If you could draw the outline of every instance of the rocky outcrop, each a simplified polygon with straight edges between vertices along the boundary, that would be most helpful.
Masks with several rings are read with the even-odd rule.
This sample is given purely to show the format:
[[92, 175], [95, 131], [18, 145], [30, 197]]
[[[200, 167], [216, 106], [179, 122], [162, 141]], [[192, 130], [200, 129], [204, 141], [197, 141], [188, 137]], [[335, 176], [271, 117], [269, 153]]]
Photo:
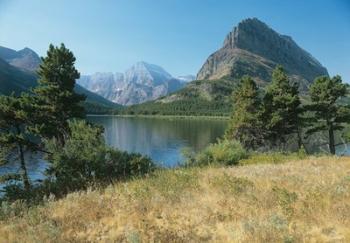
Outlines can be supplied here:
[[296, 44], [291, 37], [279, 34], [264, 23], [255, 18], [251, 18], [242, 21], [228, 34], [223, 43], [223, 47], [211, 55], [204, 64], [197, 75], [197, 80], [210, 79], [216, 79], [224, 77], [240, 78], [243, 75], [249, 75], [256, 79], [257, 82], [264, 86], [270, 80], [272, 71], [277, 64], [281, 64], [285, 69], [291, 78], [299, 83], [306, 88], [317, 76], [324, 75], [328, 75], [326, 68], [321, 65], [314, 57]]

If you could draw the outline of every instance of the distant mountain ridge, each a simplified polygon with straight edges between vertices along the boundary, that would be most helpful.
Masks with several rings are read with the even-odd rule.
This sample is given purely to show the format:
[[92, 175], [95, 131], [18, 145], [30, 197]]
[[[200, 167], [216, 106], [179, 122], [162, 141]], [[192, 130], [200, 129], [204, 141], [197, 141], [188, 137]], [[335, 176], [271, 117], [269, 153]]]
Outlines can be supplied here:
[[193, 81], [194, 77], [190, 75], [184, 76], [180, 78], [175, 78], [161, 67], [157, 65], [144, 62], [138, 62], [123, 73], [96, 73], [92, 75], [82, 75], [80, 79], [76, 82], [82, 86], [91, 91], [96, 93], [113, 102], [124, 105], [130, 105], [137, 104], [156, 99], [183, 88], [189, 81]]
[[[40, 57], [32, 50], [28, 48], [25, 48], [19, 51], [12, 50], [12, 49], [0, 46], [0, 94], [7, 95], [12, 93], [19, 94], [22, 92], [26, 92], [37, 85], [37, 79], [38, 77], [35, 71], [37, 70], [41, 62]], [[94, 110], [98, 110], [100, 106], [100, 108], [114, 108], [118, 107], [118, 105], [94, 93], [89, 91], [77, 84], [76, 85], [75, 90], [77, 93], [87, 95], [85, 106], [89, 112], [92, 106]]]
[[3, 47], [0, 46], [0, 58], [1, 58], [11, 65], [15, 67], [19, 68], [23, 70], [32, 71], [32, 72], [36, 71], [39, 66], [41, 62], [39, 55], [29, 48], [25, 48], [21, 50], [17, 51], [13, 50], [9, 48]]

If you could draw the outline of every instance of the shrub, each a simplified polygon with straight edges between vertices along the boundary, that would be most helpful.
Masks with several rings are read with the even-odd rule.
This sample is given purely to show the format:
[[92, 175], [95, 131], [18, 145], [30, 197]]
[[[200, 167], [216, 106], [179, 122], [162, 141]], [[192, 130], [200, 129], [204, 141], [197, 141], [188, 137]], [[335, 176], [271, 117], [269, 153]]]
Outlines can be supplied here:
[[225, 140], [219, 140], [217, 143], [209, 145], [206, 149], [198, 154], [195, 159], [188, 163], [192, 165], [207, 165], [211, 164], [228, 165], [234, 165], [238, 164], [239, 160], [246, 158], [248, 155], [246, 151], [238, 141], [232, 140], [234, 141], [223, 139]]
[[146, 174], [155, 168], [154, 164], [150, 159], [139, 154], [131, 154], [114, 149], [107, 146], [104, 141], [101, 128], [93, 125], [87, 124], [86, 121], [69, 121], [70, 134], [66, 138], [63, 146], [54, 139], [46, 142], [47, 148], [50, 153], [48, 159], [50, 166], [47, 171], [49, 178], [54, 185], [50, 186], [64, 193], [74, 190], [83, 189], [92, 184], [99, 183], [111, 182], [112, 180], [125, 178], [133, 176]]

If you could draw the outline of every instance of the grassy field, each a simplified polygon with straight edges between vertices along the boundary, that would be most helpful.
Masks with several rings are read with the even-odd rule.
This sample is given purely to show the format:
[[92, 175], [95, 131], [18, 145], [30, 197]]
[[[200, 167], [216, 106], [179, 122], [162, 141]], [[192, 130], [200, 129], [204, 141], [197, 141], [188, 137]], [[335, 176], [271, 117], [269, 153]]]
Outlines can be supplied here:
[[2, 221], [0, 221], [0, 242], [202, 242], [206, 241], [223, 242], [350, 242], [350, 158], [324, 157], [311, 157], [300, 160], [296, 159], [282, 162], [274, 161], [257, 165], [250, 160], [243, 166], [221, 168], [217, 167], [186, 168], [158, 171], [146, 178], [116, 184], [105, 189], [69, 194], [66, 198], [59, 200], [50, 199], [43, 205], [31, 209], [19, 216], [11, 215], [20, 204], [11, 205], [3, 206]]

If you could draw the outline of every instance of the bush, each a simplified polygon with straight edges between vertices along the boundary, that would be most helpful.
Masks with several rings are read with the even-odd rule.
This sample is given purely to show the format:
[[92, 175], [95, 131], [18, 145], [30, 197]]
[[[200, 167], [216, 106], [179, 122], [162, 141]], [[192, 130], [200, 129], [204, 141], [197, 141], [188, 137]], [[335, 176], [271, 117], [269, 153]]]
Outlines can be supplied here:
[[66, 137], [65, 142], [63, 146], [55, 139], [46, 142], [47, 149], [50, 153], [48, 159], [50, 166], [47, 172], [49, 179], [54, 185], [50, 186], [56, 190], [65, 193], [75, 190], [84, 189], [90, 185], [96, 183], [108, 183], [114, 180], [145, 174], [151, 171], [156, 167], [150, 159], [139, 154], [131, 154], [114, 149], [107, 146], [104, 141], [101, 128], [93, 125], [87, 124], [86, 121], [73, 121], [69, 123], [70, 135]]
[[201, 152], [193, 159], [188, 162], [191, 165], [207, 165], [211, 164], [226, 165], [234, 165], [238, 164], [239, 160], [246, 158], [248, 155], [246, 150], [242, 146], [239, 142], [225, 139], [223, 140], [219, 140], [217, 143], [209, 145], [205, 150]]

